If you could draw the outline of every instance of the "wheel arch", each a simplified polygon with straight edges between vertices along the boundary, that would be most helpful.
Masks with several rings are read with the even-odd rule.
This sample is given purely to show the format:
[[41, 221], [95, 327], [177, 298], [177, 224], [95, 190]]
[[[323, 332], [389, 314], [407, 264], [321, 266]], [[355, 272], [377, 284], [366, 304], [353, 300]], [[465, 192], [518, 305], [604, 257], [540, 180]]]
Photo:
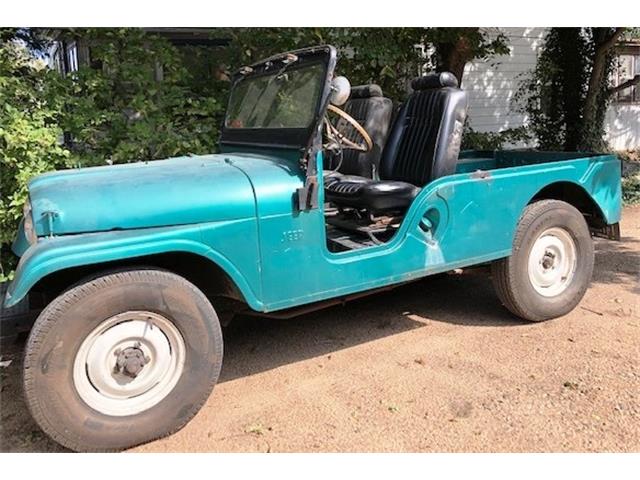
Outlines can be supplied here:
[[53, 297], [85, 278], [110, 271], [135, 268], [156, 268], [170, 271], [187, 279], [199, 288], [209, 298], [218, 297], [227, 299], [232, 302], [245, 304], [258, 311], [263, 307], [261, 302], [242, 273], [226, 257], [202, 245], [187, 242], [179, 245], [157, 245], [131, 252], [127, 255], [123, 255], [117, 250], [106, 249], [91, 257], [81, 255], [77, 252], [69, 252], [63, 248], [45, 248], [41, 251], [28, 252], [21, 260], [14, 280], [10, 285], [5, 305], [10, 306], [17, 303], [29, 293], [31, 302], [36, 307], [46, 305]]
[[167, 270], [180, 276], [191, 282], [203, 292], [208, 298], [217, 297], [224, 297], [238, 302], [247, 303], [245, 296], [229, 274], [219, 265], [207, 257], [187, 251], [171, 251], [167, 252], [135, 257], [106, 261], [97, 263], [64, 268], [54, 271], [38, 280], [30, 290], [36, 292], [47, 292], [49, 296], [58, 294], [85, 278], [101, 274], [105, 272], [138, 268]]
[[594, 230], [603, 228], [608, 222], [607, 218], [598, 202], [579, 184], [568, 181], [559, 181], [547, 185], [538, 191], [530, 200], [528, 205], [540, 200], [558, 200], [563, 201], [573, 206], [582, 213], [590, 229]]

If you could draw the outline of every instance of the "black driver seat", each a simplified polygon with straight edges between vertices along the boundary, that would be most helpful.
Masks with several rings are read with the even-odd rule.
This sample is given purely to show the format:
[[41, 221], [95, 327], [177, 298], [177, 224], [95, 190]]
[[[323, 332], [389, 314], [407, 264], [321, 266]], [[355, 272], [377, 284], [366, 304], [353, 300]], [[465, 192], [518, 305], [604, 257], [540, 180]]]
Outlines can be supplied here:
[[[375, 84], [352, 86], [348, 101], [342, 108], [348, 114], [361, 124], [370, 136], [374, 146], [368, 153], [352, 149], [343, 149], [342, 154], [342, 161], [337, 165], [325, 165], [326, 171], [336, 168], [339, 173], [350, 175], [355, 175], [370, 178], [377, 178], [382, 151], [388, 136], [393, 110], [393, 104], [390, 99], [384, 97], [381, 87]], [[335, 123], [336, 127], [349, 138], [358, 138], [354, 128], [342, 118], [338, 118]]]
[[413, 93], [399, 111], [384, 149], [380, 163], [380, 181], [356, 175], [332, 175], [325, 178], [325, 199], [337, 205], [365, 209], [375, 213], [406, 210], [424, 185], [437, 178], [454, 173], [460, 148], [464, 121], [466, 117], [467, 103], [466, 93], [459, 89], [457, 79], [449, 71], [416, 78], [412, 83]]

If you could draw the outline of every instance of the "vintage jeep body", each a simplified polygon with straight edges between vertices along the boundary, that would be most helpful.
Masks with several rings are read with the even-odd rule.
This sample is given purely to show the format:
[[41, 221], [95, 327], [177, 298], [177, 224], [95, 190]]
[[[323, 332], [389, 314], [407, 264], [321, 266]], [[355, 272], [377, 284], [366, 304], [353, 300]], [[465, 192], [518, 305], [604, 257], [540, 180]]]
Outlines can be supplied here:
[[[245, 68], [237, 73], [218, 154], [55, 172], [33, 179], [29, 187], [30, 198], [14, 249], [21, 260], [4, 302], [9, 307], [25, 297], [44, 298], [44, 309], [32, 329], [25, 356], [25, 391], [30, 411], [43, 429], [57, 441], [75, 450], [117, 450], [177, 431], [197, 412], [216, 382], [222, 359], [221, 325], [238, 312], [288, 317], [382, 288], [453, 269], [491, 262], [499, 299], [515, 314], [534, 321], [560, 316], [576, 306], [588, 285], [593, 265], [592, 234], [616, 239], [621, 210], [620, 164], [613, 155], [512, 151], [459, 153], [460, 137], [467, 98], [443, 75], [415, 84], [403, 127], [393, 127], [381, 156], [380, 174], [367, 178], [327, 167], [329, 158], [352, 148], [358, 155], [377, 148], [365, 132], [361, 144], [349, 139], [367, 119], [342, 114], [336, 123], [324, 119], [342, 88], [334, 78], [336, 50], [325, 45], [283, 54]], [[395, 176], [384, 164], [389, 143], [411, 132], [424, 110], [437, 117], [425, 123], [439, 125], [435, 135], [419, 129], [414, 144], [427, 136], [426, 148], [405, 149], [405, 174]], [[431, 177], [421, 185], [407, 181], [413, 166], [431, 162]], [[439, 113], [429, 95], [444, 99]]]

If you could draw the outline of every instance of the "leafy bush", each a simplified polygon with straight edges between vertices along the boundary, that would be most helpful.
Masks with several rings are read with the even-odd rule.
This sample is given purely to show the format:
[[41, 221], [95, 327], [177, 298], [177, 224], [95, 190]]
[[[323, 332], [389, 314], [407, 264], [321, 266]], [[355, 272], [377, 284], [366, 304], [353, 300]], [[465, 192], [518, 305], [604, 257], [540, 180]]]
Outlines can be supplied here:
[[0, 198], [0, 242], [2, 246], [0, 269], [0, 281], [4, 281], [10, 276], [14, 261], [8, 250], [9, 245], [15, 235], [17, 225], [22, 215], [22, 208], [27, 196], [27, 183], [30, 178], [46, 171], [67, 166], [70, 159], [70, 152], [58, 143], [63, 132], [57, 122], [59, 114], [58, 105], [50, 100], [48, 84], [52, 72], [48, 71], [32, 59], [24, 46], [13, 42], [0, 44], [0, 187], [2, 194]]
[[159, 159], [187, 153], [200, 154], [214, 151], [218, 137], [223, 105], [218, 99], [226, 100], [215, 88], [203, 88], [184, 65], [180, 51], [163, 38], [151, 36], [138, 29], [90, 29], [82, 32], [82, 38], [90, 44], [92, 67], [81, 67], [79, 71], [65, 78], [58, 77], [57, 85], [59, 96], [65, 103], [59, 123], [72, 140], [71, 147], [83, 164], [103, 163], [107, 160], [112, 163]]
[[622, 194], [623, 202], [627, 204], [635, 204], [640, 203], [640, 148], [632, 151], [628, 151], [618, 152], [618, 156], [621, 160], [622, 164]]
[[165, 40], [151, 36], [138, 29], [95, 29], [71, 32], [75, 35], [80, 34], [91, 43], [92, 65], [64, 77], [46, 67], [42, 61], [36, 60], [28, 38], [24, 38], [24, 31], [1, 29], [0, 34], [0, 171], [2, 195], [0, 202], [0, 282], [9, 279], [16, 262], [10, 250], [27, 195], [27, 184], [30, 178], [47, 171], [62, 168], [165, 158], [187, 153], [200, 154], [215, 151], [229, 83], [214, 80], [203, 82], [193, 77], [192, 71], [186, 68], [184, 54]]
[[372, 83], [379, 84], [387, 96], [398, 100], [406, 98], [408, 84], [418, 73], [425, 59], [415, 45], [427, 41], [430, 30], [423, 28], [241, 28], [226, 30], [220, 33], [227, 34], [233, 42], [226, 52], [228, 64], [235, 65], [249, 64], [276, 53], [319, 44], [332, 44], [340, 51], [337, 74], [347, 76], [353, 85]]
[[479, 132], [470, 127], [467, 122], [464, 129], [462, 143], [462, 150], [496, 150], [503, 149], [512, 145], [520, 143], [528, 143], [531, 139], [531, 135], [529, 131], [526, 127], [522, 127], [507, 129], [500, 132]]
[[534, 70], [523, 78], [514, 100], [520, 111], [527, 114], [540, 149], [551, 150], [608, 152], [609, 148], [604, 138], [606, 111], [618, 88], [610, 85], [616, 65], [615, 45], [622, 35], [632, 30], [621, 27], [574, 27], [569, 28], [551, 28], [546, 35]]
[[636, 174], [636, 175], [622, 179], [622, 196], [624, 204], [635, 204], [640, 203], [640, 174]]

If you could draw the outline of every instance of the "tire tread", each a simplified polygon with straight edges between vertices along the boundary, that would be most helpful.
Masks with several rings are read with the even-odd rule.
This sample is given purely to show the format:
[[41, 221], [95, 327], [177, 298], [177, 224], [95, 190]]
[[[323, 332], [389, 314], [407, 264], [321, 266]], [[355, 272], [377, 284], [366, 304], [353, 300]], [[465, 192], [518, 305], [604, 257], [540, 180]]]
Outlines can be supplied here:
[[[531, 321], [540, 321], [548, 319], [537, 314], [517, 299], [515, 287], [516, 282], [515, 278], [517, 273], [513, 257], [518, 254], [522, 244], [532, 223], [543, 214], [555, 209], [571, 209], [581, 216], [580, 212], [571, 205], [562, 201], [551, 199], [546, 199], [529, 204], [524, 211], [518, 223], [514, 237], [512, 255], [493, 262], [491, 266], [492, 278], [495, 291], [502, 304], [516, 316]], [[581, 298], [588, 286], [588, 282], [579, 293]]]
[[[107, 286], [112, 286], [124, 282], [140, 280], [145, 281], [168, 277], [171, 281], [178, 282], [181, 286], [206, 299], [201, 291], [194, 285], [184, 278], [167, 270], [142, 267], [122, 268], [105, 272], [96, 273], [83, 279], [70, 287], [55, 299], [41, 312], [33, 326], [26, 345], [23, 360], [23, 390], [28, 409], [36, 422], [48, 436], [58, 443], [74, 451], [111, 452], [121, 451], [121, 448], [99, 449], [87, 448], [86, 443], [72, 440], [59, 434], [47, 418], [39, 403], [35, 388], [33, 370], [36, 366], [37, 360], [35, 353], [39, 351], [37, 347], [47, 335], [60, 316], [70, 305], [75, 303]], [[203, 395], [199, 402], [193, 405], [189, 413], [169, 431], [148, 440], [143, 443], [150, 442], [172, 434], [183, 428], [197, 413], [208, 399], [211, 391], [216, 384], [217, 378], [210, 382], [207, 395]], [[141, 443], [125, 447], [131, 448]]]

